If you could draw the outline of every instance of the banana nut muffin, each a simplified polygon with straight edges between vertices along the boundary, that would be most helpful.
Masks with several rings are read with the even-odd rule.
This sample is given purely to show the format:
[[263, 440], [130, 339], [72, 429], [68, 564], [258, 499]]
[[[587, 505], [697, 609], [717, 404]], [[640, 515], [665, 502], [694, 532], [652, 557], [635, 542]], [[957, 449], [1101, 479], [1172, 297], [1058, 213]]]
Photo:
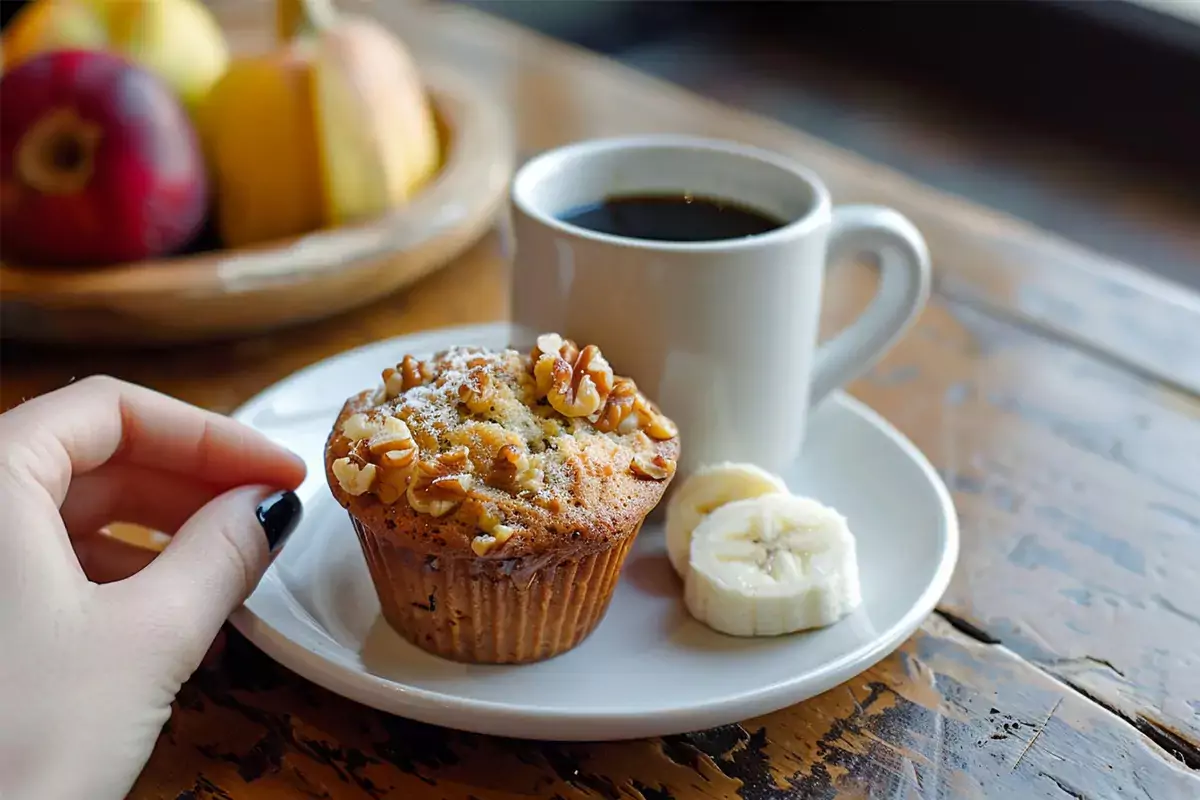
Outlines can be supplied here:
[[607, 609], [623, 562], [645, 517], [656, 506], [673, 476], [680, 447], [676, 426], [626, 378], [616, 376], [596, 346], [581, 347], [555, 334], [545, 334], [530, 354], [457, 347], [421, 361], [410, 355], [382, 372], [383, 386], [351, 397], [344, 405], [326, 444], [327, 478], [333, 495], [349, 511], [387, 621], [396, 631], [423, 649], [455, 660], [484, 663], [515, 663], [544, 659], [574, 648], [594, 629]]

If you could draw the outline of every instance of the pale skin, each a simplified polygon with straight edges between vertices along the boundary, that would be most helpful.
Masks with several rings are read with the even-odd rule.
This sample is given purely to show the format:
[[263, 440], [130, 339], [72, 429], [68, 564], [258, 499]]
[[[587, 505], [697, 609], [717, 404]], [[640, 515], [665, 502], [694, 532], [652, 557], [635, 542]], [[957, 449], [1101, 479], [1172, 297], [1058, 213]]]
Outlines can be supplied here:
[[[261, 502], [300, 484], [306, 469], [298, 457], [237, 422], [112, 378], [89, 378], [24, 403], [0, 415], [0, 798], [124, 798], [148, 759], [180, 685], [198, 668], [229, 614], [244, 601], [267, 568], [271, 555], [264, 529], [255, 514]], [[129, 545], [100, 532], [103, 526], [118, 519], [174, 534], [160, 554]]]

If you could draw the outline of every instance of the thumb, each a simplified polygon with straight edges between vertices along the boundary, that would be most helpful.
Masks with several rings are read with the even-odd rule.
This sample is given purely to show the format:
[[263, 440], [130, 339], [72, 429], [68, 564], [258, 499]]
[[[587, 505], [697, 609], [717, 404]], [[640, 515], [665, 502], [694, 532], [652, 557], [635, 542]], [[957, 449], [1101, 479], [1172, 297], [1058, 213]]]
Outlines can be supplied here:
[[228, 491], [203, 506], [175, 533], [170, 544], [142, 571], [117, 585], [139, 604], [139, 618], [148, 619], [156, 641], [174, 651], [191, 670], [197, 666], [228, 616], [249, 596], [268, 567], [271, 554], [277, 551], [302, 518], [302, 504], [295, 493], [262, 486], [245, 486]]

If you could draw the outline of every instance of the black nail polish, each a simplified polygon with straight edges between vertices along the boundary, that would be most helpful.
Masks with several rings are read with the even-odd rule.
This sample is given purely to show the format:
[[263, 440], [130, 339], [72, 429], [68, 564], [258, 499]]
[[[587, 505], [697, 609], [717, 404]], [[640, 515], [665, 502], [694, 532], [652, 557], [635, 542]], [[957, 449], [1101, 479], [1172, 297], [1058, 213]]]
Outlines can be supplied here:
[[288, 537], [295, 530], [303, 515], [303, 508], [299, 498], [293, 491], [284, 491], [272, 495], [263, 500], [257, 507], [256, 516], [265, 533], [272, 554], [281, 548]]

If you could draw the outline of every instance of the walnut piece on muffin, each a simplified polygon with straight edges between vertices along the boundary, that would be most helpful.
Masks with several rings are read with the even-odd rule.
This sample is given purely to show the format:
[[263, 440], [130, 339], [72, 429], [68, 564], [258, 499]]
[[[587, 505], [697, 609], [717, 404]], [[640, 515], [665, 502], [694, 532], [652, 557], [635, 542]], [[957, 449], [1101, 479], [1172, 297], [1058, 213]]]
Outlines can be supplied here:
[[532, 555], [562, 543], [551, 540], [562, 536], [583, 552], [611, 531], [628, 529], [629, 511], [640, 519], [649, 510], [641, 499], [661, 497], [663, 483], [673, 475], [679, 450], [676, 426], [626, 378], [616, 376], [596, 345], [580, 346], [555, 334], [541, 335], [531, 353], [455, 347], [422, 362], [410, 355], [382, 372], [382, 386], [373, 392], [364, 392], [348, 400], [327, 443], [332, 484], [339, 501], [363, 520], [399, 523], [411, 534], [409, 545], [429, 550], [467, 546], [478, 557]]

